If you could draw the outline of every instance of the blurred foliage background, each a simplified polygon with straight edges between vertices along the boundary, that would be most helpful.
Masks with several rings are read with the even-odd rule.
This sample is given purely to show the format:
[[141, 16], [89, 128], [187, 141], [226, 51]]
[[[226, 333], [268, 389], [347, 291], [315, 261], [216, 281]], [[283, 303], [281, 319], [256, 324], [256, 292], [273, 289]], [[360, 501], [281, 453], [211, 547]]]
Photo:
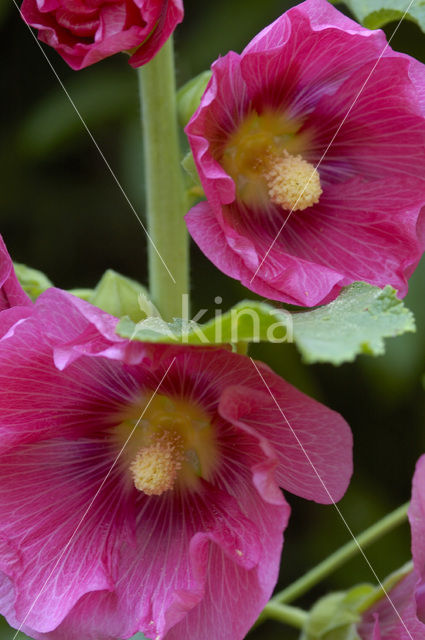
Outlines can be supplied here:
[[[11, 1], [0, 3], [2, 58], [2, 82], [0, 227], [13, 259], [44, 271], [58, 287], [93, 287], [108, 267], [146, 283], [146, 237], [53, 73]], [[353, 429], [355, 441], [355, 471], [350, 488], [339, 507], [354, 533], [362, 530], [409, 498], [414, 463], [425, 449], [423, 373], [425, 369], [425, 312], [424, 303], [425, 267], [423, 263], [412, 277], [406, 304], [416, 313], [418, 333], [387, 341], [387, 355], [377, 359], [361, 356], [355, 363], [336, 368], [324, 365], [304, 366], [292, 345], [258, 345], [252, 353], [270, 364], [274, 370], [306, 392], [343, 414]], [[139, 214], [144, 215], [143, 173], [136, 75], [122, 54], [79, 72], [72, 72], [55, 52], [45, 47], [46, 54]], [[210, 66], [214, 59], [232, 49], [239, 52], [260, 29], [279, 16], [291, 3], [274, 0], [216, 0], [212, 4], [185, 0], [186, 18], [175, 34], [178, 86]], [[285, 586], [350, 538], [335, 509], [287, 497], [294, 511], [286, 535], [279, 587]], [[214, 297], [221, 296], [223, 310], [250, 293], [218, 271], [192, 246], [193, 309], [208, 308], [212, 317], [216, 308]], [[371, 562], [381, 579], [410, 558], [409, 528], [405, 525], [366, 551]], [[364, 560], [359, 556], [297, 603], [306, 607], [324, 593], [374, 579]], [[403, 23], [392, 41], [392, 47], [425, 61], [424, 37], [414, 23]], [[251, 632], [251, 640], [293, 640], [298, 633], [271, 621]], [[0, 631], [0, 638], [13, 638], [13, 632], [5, 624]], [[390, 36], [396, 25], [390, 23], [385, 31]]]

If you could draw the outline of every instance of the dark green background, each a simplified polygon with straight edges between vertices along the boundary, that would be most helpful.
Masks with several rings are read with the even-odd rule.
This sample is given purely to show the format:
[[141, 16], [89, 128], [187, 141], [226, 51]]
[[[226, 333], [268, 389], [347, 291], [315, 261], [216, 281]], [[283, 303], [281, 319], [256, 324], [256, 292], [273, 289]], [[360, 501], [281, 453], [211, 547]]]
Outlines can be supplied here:
[[[4, 0], [0, 7], [0, 26], [2, 30], [2, 83], [0, 155], [0, 230], [14, 259], [42, 270], [60, 287], [93, 286], [107, 267], [146, 282], [146, 238], [23, 21], [10, 0]], [[355, 363], [336, 368], [323, 365], [305, 367], [291, 345], [263, 345], [253, 348], [253, 355], [268, 362], [282, 376], [344, 415], [353, 429], [355, 441], [355, 471], [350, 488], [339, 506], [349, 525], [357, 533], [409, 498], [414, 463], [425, 449], [423, 373], [425, 369], [425, 315], [423, 299], [425, 268], [422, 264], [412, 278], [406, 304], [416, 313], [418, 333], [389, 341], [386, 356], [375, 360], [362, 355]], [[55, 52], [45, 47], [46, 53], [141, 217], [144, 213], [143, 175], [136, 75], [121, 54], [82, 71], [73, 73]], [[175, 34], [178, 85], [210, 66], [212, 60], [232, 49], [239, 51], [261, 29], [291, 5], [273, 0], [218, 0], [206, 3], [186, 0], [186, 18]], [[293, 510], [283, 553], [280, 586], [286, 585], [347, 540], [349, 535], [334, 508], [316, 505], [287, 495]], [[215, 296], [223, 297], [222, 309], [251, 294], [219, 272], [193, 246], [192, 251], [193, 309], [207, 307], [213, 316]], [[366, 552], [381, 579], [409, 558], [409, 529], [405, 525]], [[357, 582], [374, 580], [365, 562], [360, 556], [298, 603], [306, 607], [327, 590], [348, 587]], [[424, 55], [424, 37], [412, 23], [404, 23], [392, 42], [392, 47], [419, 57]], [[292, 640], [298, 633], [270, 621], [251, 633], [252, 639]], [[13, 632], [4, 628], [1, 637], [12, 638]], [[387, 35], [393, 32], [395, 23], [388, 25]]]

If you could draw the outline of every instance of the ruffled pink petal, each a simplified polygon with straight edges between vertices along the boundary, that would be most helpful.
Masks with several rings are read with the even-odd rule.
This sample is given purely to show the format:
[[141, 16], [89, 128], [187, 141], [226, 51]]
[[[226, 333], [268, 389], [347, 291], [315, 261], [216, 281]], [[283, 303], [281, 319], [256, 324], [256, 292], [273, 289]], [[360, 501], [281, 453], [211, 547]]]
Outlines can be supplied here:
[[126, 498], [120, 478], [116, 471], [102, 484], [114, 459], [114, 450], [100, 438], [88, 438], [71, 441], [58, 437], [1, 455], [0, 520], [0, 534], [10, 552], [1, 554], [0, 565], [2, 571], [13, 581], [15, 592], [13, 611], [16, 619], [38, 632], [50, 632], [60, 623], [83, 594], [99, 590], [113, 590], [120, 540], [126, 539], [130, 544], [134, 519], [131, 503]]
[[409, 520], [411, 529], [412, 541], [412, 554], [415, 569], [419, 576], [419, 582], [417, 586], [416, 595], [418, 618], [425, 624], [425, 545], [424, 541], [425, 521], [425, 454], [418, 460], [413, 478], [412, 489], [412, 497], [409, 509]]
[[3, 240], [0, 235], [0, 311], [19, 305], [30, 305], [31, 301], [20, 285], [14, 271], [11, 259]]
[[325, 503], [337, 502], [345, 492], [352, 474], [352, 438], [350, 429], [341, 416], [306, 396], [293, 387], [276, 376], [259, 362], [258, 366], [268, 389], [261, 380], [264, 389], [255, 391], [243, 387], [228, 387], [223, 393], [220, 404], [220, 413], [226, 420], [243, 428], [247, 428], [257, 433], [264, 443], [275, 451], [279, 463], [276, 469], [276, 480], [281, 487], [305, 498]]
[[[334, 268], [335, 278], [339, 287], [358, 281], [366, 281], [381, 287], [390, 284], [396, 288], [402, 297], [407, 291], [407, 279], [420, 259], [425, 245], [423, 240], [424, 211], [421, 199], [417, 205], [405, 198], [404, 186], [398, 178], [380, 180], [379, 187], [373, 182], [355, 179], [345, 182], [343, 189], [336, 185], [329, 187], [318, 207], [294, 217], [282, 232], [278, 242], [273, 246], [268, 260], [260, 269], [257, 277], [271, 280], [277, 284], [282, 281], [276, 277], [280, 266], [283, 279], [286, 274], [286, 264], [293, 265], [293, 254], [301, 258], [298, 271], [298, 290], [303, 291], [310, 304], [317, 304], [324, 293], [324, 287], [319, 284], [322, 271]], [[388, 201], [383, 197], [382, 192], [388, 197]]]
[[[0, 313], [0, 332], [7, 331], [0, 343], [0, 402], [2, 409], [0, 417], [1, 449], [6, 449], [18, 443], [33, 442], [60, 434], [69, 437], [78, 437], [93, 428], [93, 424], [108, 426], [124, 403], [129, 403], [139, 392], [141, 381], [123, 369], [120, 363], [99, 358], [85, 358], [69, 365], [65, 372], [60, 372], [54, 363], [54, 350], [64, 344], [68, 344], [81, 335], [89, 336], [87, 354], [95, 341], [107, 350], [110, 345], [103, 336], [96, 332], [79, 309], [83, 307], [77, 299], [51, 289], [40, 297], [32, 309], [32, 315], [18, 313], [9, 318], [14, 309]], [[96, 316], [101, 323], [107, 314], [87, 304], [90, 309], [87, 314]], [[101, 324], [109, 330], [108, 322]]]
[[[88, 594], [80, 600], [60, 625], [51, 633], [35, 635], [39, 639], [67, 640], [71, 637], [78, 637], [82, 640], [109, 640], [118, 636], [127, 637], [142, 629], [146, 637], [166, 639], [193, 637], [211, 637], [217, 632], [223, 640], [244, 636], [269, 598], [277, 577], [283, 530], [289, 514], [289, 506], [266, 508], [259, 496], [244, 491], [239, 504], [210, 486], [205, 488], [205, 496], [194, 500], [188, 512], [189, 504], [167, 504], [165, 508], [154, 498], [141, 498], [141, 515], [138, 525], [138, 543], [133, 547], [123, 544], [120, 566], [120, 573], [114, 594], [105, 591]], [[241, 509], [250, 509], [253, 520], [247, 521]], [[234, 613], [236, 606], [240, 612], [236, 620]]]
[[392, 589], [389, 593], [390, 600], [385, 597], [363, 615], [363, 620], [358, 626], [357, 630], [362, 640], [422, 640], [425, 636], [425, 626], [417, 619], [414, 591], [418, 576], [415, 572], [412, 572]]
[[256, 492], [250, 489], [248, 482], [245, 491], [241, 487], [237, 498], [239, 504], [244, 506], [259, 530], [262, 546], [261, 559], [256, 569], [249, 571], [235, 563], [223, 554], [217, 546], [210, 546], [208, 557], [208, 570], [205, 576], [205, 594], [201, 602], [182, 621], [169, 631], [166, 640], [180, 640], [184, 638], [218, 637], [227, 640], [244, 637], [269, 599], [277, 579], [280, 552], [283, 541], [281, 531], [285, 528], [289, 514], [289, 507], [285, 504], [280, 507], [265, 504]]
[[257, 34], [244, 50], [243, 54], [263, 51], [266, 49], [279, 47], [287, 41], [290, 27], [296, 28], [305, 21], [309, 23], [312, 30], [319, 31], [330, 29], [340, 30], [347, 33], [361, 35], [365, 38], [380, 39], [380, 43], [386, 44], [382, 32], [372, 31], [363, 27], [358, 23], [344, 15], [325, 0], [307, 0], [290, 9], [286, 13]]
[[242, 53], [240, 61], [242, 74], [251, 100], [251, 108], [263, 110], [265, 106], [288, 109], [290, 115], [304, 117], [321, 96], [334, 93], [338, 86], [368, 60], [375, 60], [382, 52], [386, 43], [384, 34], [379, 31], [370, 31], [351, 21], [324, 0], [309, 0], [289, 10], [255, 37]]
[[[325, 266], [312, 264], [308, 261], [286, 254], [282, 257], [277, 248], [270, 252], [267, 259], [256, 273], [274, 237], [271, 237], [269, 246], [262, 242], [262, 250], [257, 250], [250, 240], [241, 236], [243, 241], [237, 242], [234, 233], [229, 241], [226, 235], [228, 228], [224, 232], [208, 202], [201, 202], [189, 211], [185, 218], [190, 234], [201, 250], [218, 268], [231, 277], [241, 281], [243, 285], [262, 296], [273, 299], [279, 299], [288, 303], [306, 306], [313, 306], [327, 300], [328, 293], [338, 291], [343, 285], [344, 276]], [[248, 245], [249, 251], [243, 250]]]

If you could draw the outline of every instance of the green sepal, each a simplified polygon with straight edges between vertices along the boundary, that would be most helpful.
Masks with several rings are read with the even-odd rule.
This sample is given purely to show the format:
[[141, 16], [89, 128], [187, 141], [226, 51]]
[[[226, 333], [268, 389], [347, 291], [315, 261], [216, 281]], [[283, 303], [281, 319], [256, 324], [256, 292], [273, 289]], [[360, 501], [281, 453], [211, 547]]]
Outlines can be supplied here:
[[69, 290], [68, 289], [68, 293], [72, 294], [72, 295], [86, 301], [91, 302], [94, 293], [94, 289], [82, 288], [77, 288]]
[[108, 269], [104, 274], [91, 295], [88, 299], [89, 302], [116, 317], [120, 318], [124, 316], [131, 318], [132, 321], [137, 322], [147, 317], [145, 301], [149, 299], [146, 289], [136, 281], [126, 277], [110, 269]]
[[177, 104], [179, 124], [183, 127], [188, 123], [193, 114], [199, 106], [201, 98], [211, 77], [212, 73], [210, 70], [206, 70], [190, 80], [177, 91]]
[[356, 628], [357, 624], [361, 619], [361, 615], [357, 610], [368, 596], [376, 590], [372, 585], [364, 584], [356, 586], [347, 592], [337, 592], [329, 594], [322, 598], [315, 604], [311, 610], [306, 624], [301, 635], [300, 640], [361, 640]]
[[47, 276], [43, 272], [29, 267], [21, 263], [14, 263], [14, 267], [17, 278], [23, 289], [34, 302], [44, 291], [53, 286], [53, 284]]
[[188, 178], [188, 195], [194, 199], [202, 198], [205, 196], [204, 192], [196, 167], [192, 153], [188, 152], [184, 157], [181, 163], [184, 170]]

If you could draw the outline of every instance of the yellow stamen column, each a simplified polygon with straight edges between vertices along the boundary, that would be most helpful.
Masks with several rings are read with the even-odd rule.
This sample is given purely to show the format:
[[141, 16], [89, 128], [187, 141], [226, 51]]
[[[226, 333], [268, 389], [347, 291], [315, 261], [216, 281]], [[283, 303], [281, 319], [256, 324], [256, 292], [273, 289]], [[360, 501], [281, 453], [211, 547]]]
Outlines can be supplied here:
[[165, 431], [154, 438], [149, 446], [140, 449], [130, 467], [132, 474], [135, 487], [147, 495], [161, 495], [174, 487], [178, 472], [181, 467], [183, 458], [182, 447], [182, 441], [178, 434], [169, 431]]
[[262, 174], [266, 181], [268, 186], [270, 200], [274, 203], [279, 205], [291, 211], [301, 211], [319, 202], [322, 191], [319, 174], [316, 168], [310, 163], [304, 160], [300, 155], [294, 156], [284, 150], [282, 158], [274, 156], [266, 163], [266, 167]]

